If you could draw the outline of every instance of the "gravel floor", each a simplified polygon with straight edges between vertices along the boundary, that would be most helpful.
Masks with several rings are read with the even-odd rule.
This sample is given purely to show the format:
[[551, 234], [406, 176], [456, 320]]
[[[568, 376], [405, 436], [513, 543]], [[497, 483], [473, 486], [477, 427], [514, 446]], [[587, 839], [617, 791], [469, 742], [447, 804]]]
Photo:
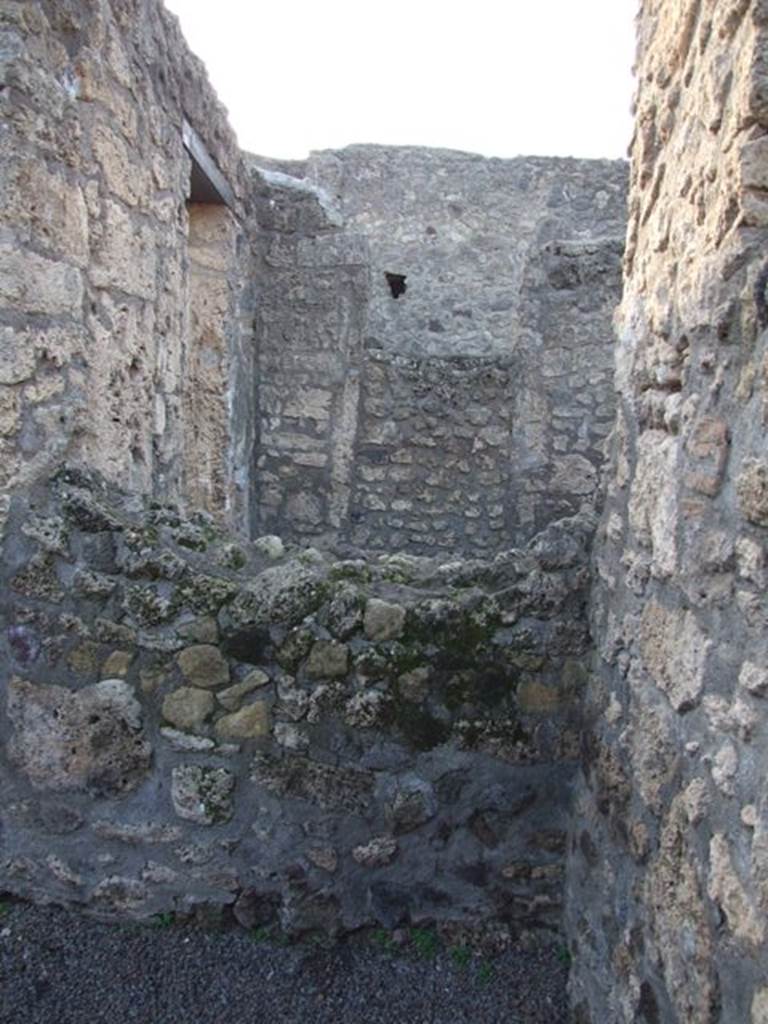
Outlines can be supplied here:
[[142, 1024], [364, 1024], [461, 1024], [567, 1024], [564, 993], [566, 970], [554, 949], [537, 951], [511, 950], [489, 960], [460, 951], [432, 950], [429, 941], [394, 953], [354, 938], [329, 950], [313, 945], [279, 946], [239, 930], [211, 932], [186, 926], [112, 925], [91, 921], [66, 910], [13, 903], [3, 905], [0, 920], [0, 1024], [87, 1024], [135, 1022]]

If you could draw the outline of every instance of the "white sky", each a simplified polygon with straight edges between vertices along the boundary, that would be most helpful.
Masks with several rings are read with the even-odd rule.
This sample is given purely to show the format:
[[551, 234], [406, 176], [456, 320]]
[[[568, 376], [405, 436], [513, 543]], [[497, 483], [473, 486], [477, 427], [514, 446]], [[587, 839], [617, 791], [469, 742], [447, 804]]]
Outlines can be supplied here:
[[212, 82], [245, 149], [277, 158], [304, 158], [313, 149], [337, 148], [353, 143], [409, 144], [447, 147], [503, 157], [525, 154], [615, 158], [625, 156], [631, 133], [632, 62], [634, 55], [634, 17], [640, 0], [368, 0], [165, 0], [167, 7], [179, 16], [190, 47], [205, 61]]

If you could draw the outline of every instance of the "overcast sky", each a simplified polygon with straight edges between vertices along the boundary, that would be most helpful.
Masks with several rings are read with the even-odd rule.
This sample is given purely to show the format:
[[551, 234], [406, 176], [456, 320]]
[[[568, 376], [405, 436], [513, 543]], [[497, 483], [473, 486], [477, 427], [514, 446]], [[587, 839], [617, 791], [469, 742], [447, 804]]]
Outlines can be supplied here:
[[273, 0], [267, 4], [247, 0], [166, 0], [166, 5], [178, 15], [190, 46], [206, 63], [212, 83], [227, 108], [242, 147], [262, 155], [301, 159], [311, 150], [361, 143], [412, 144], [447, 147], [503, 157], [525, 154], [615, 158], [625, 156], [631, 133], [632, 64], [634, 52], [634, 16], [640, 0], [380, 0]]

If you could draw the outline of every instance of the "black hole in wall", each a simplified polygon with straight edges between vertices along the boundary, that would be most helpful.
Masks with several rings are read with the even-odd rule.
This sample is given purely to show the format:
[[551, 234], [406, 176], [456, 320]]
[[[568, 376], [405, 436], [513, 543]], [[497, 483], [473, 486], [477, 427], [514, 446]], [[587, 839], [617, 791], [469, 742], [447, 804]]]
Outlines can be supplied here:
[[385, 272], [385, 277], [389, 286], [393, 298], [397, 299], [401, 295], [405, 293], [407, 289], [406, 279], [406, 275], [394, 273]]

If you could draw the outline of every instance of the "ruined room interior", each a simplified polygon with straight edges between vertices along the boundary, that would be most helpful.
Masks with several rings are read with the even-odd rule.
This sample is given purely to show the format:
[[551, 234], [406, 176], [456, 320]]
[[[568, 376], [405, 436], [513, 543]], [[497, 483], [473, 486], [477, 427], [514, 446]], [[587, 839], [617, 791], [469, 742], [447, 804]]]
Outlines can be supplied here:
[[203, 69], [160, 0], [5, 0], [0, 4], [3, 203], [0, 212], [0, 574], [0, 894], [76, 908], [101, 920], [212, 919], [277, 929], [291, 940], [426, 926], [469, 943], [482, 936], [568, 947], [570, 1004], [576, 1024], [768, 1024], [768, 878], [766, 552], [768, 513], [767, 399], [768, 13], [762, 0], [643, 0], [638, 18], [636, 126], [629, 162], [536, 157], [498, 159], [447, 150], [361, 145], [287, 162], [242, 152]]

